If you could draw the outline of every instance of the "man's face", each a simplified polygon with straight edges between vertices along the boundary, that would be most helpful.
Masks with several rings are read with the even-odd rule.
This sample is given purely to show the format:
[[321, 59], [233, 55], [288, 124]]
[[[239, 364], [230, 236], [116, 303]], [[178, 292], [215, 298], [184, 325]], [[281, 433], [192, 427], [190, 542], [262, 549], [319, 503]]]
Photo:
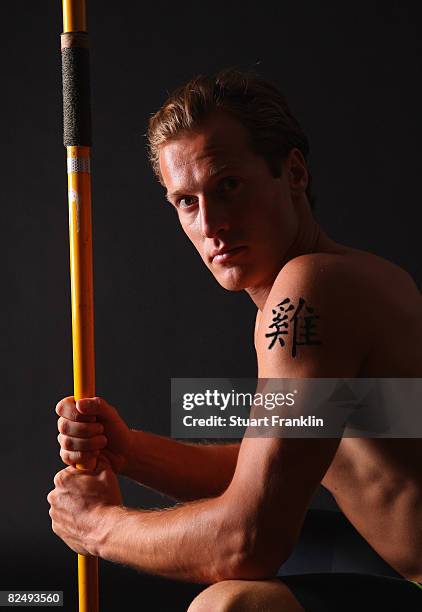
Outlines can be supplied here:
[[176, 209], [183, 229], [218, 282], [226, 289], [236, 291], [248, 288], [258, 288], [273, 280], [280, 269], [297, 232], [297, 218], [290, 193], [288, 173], [283, 170], [281, 178], [273, 178], [264, 158], [254, 153], [247, 130], [236, 120], [222, 112], [209, 118], [197, 132], [186, 132], [162, 146], [160, 153], [160, 169], [167, 191], [167, 197]]

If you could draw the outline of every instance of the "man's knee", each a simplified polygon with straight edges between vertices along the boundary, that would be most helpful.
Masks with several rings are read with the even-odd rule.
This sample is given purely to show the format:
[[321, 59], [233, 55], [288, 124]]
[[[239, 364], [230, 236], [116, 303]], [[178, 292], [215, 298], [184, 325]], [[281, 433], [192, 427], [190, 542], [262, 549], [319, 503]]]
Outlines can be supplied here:
[[271, 612], [303, 612], [303, 608], [298, 603], [286, 585], [279, 580], [259, 581], [227, 580], [214, 584], [203, 591], [193, 600], [187, 612], [233, 612], [246, 612], [259, 609]]
[[188, 612], [217, 612], [235, 612], [239, 607], [242, 596], [242, 588], [238, 585], [243, 581], [231, 580], [227, 580], [212, 585], [200, 593], [192, 602], [188, 609]]

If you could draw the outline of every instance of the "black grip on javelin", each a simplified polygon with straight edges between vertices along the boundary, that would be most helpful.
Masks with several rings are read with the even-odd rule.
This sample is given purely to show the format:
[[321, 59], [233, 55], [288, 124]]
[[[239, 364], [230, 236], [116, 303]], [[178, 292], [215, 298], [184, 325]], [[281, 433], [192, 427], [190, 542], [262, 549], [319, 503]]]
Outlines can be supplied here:
[[63, 102], [64, 126], [64, 146], [91, 146], [91, 119], [90, 96], [89, 59], [89, 50], [86, 48], [73, 46], [62, 49]]

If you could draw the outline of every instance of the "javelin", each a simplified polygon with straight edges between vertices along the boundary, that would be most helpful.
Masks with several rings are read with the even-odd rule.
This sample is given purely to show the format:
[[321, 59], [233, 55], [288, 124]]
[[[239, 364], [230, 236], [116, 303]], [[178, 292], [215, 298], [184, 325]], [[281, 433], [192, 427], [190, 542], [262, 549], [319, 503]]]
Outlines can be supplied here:
[[[74, 393], [75, 401], [83, 398], [95, 396], [94, 324], [93, 303], [92, 227], [90, 162], [91, 134], [89, 58], [85, 0], [63, 0], [63, 32], [61, 42], [63, 84], [64, 144], [67, 152], [71, 292]], [[79, 612], [98, 612], [98, 558], [89, 556], [78, 555], [78, 574]], [[80, 469], [92, 469], [95, 465], [76, 465]]]

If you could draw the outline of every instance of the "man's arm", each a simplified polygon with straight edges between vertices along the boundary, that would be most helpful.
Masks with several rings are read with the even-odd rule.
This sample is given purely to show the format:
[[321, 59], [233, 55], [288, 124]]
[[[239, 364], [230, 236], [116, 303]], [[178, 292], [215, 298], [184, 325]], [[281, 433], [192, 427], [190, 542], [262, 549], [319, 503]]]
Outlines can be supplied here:
[[[218, 497], [188, 504], [162, 512], [145, 512], [111, 507], [92, 552], [104, 558], [131, 565], [141, 570], [179, 579], [207, 583], [228, 579], [259, 579], [271, 577], [288, 557], [297, 539], [309, 501], [332, 461], [339, 443], [338, 439], [319, 439], [243, 438], [234, 476], [228, 488]], [[354, 298], [360, 283], [341, 266], [331, 264], [329, 259], [323, 267], [316, 256], [312, 266], [302, 261], [291, 262], [276, 281], [263, 311], [258, 332], [257, 348], [260, 377], [352, 377], [357, 375], [367, 348], [365, 330], [351, 325], [356, 313]], [[265, 333], [271, 324], [273, 307], [286, 297], [295, 302], [302, 296], [320, 315], [320, 345], [304, 347], [299, 356], [293, 359], [290, 352], [280, 346], [270, 353]]]
[[126, 463], [120, 473], [125, 476], [134, 480], [145, 486], [159, 491], [180, 501], [190, 501], [220, 495], [228, 486], [233, 476], [240, 447], [240, 443], [228, 444], [220, 443], [216, 444], [186, 443], [142, 431], [131, 430], [132, 441], [130, 454], [126, 459]]
[[[169, 578], [207, 584], [230, 579], [271, 579], [291, 552], [299, 532], [310, 497], [320, 481], [336, 450], [338, 440], [308, 440], [279, 442], [272, 439], [244, 439], [236, 476], [226, 492], [215, 498], [196, 501], [163, 511], [148, 511], [112, 506], [101, 515], [89, 553], [107, 560], [131, 566], [140, 571], [164, 576]], [[297, 467], [305, 452], [310, 457], [312, 469], [308, 469], [305, 479]]]

